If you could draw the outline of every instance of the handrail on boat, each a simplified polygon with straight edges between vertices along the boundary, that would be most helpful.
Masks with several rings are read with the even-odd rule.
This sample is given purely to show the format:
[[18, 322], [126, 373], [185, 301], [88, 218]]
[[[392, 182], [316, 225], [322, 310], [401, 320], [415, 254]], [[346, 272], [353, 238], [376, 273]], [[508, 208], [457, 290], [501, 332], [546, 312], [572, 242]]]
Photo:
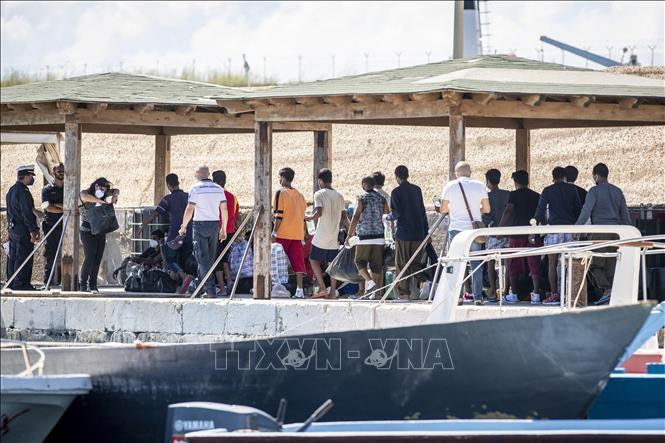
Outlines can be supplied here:
[[[25, 365], [26, 369], [17, 374], [19, 376], [34, 376], [36, 371], [39, 376], [43, 375], [43, 370], [45, 359], [45, 353], [35, 345], [24, 342], [12, 340], [2, 339], [0, 342], [0, 349], [20, 347]], [[29, 359], [28, 350], [35, 351], [39, 357], [35, 363], [31, 364]]]

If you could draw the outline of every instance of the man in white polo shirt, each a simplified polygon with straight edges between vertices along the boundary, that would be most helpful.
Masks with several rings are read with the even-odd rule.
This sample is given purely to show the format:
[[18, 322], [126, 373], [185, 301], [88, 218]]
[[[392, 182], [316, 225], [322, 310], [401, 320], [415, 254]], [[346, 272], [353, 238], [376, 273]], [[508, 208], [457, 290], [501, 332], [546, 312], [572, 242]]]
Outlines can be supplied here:
[[[449, 229], [449, 236], [450, 242], [459, 232], [473, 229], [472, 221], [482, 221], [482, 214], [490, 214], [490, 207], [488, 195], [484, 184], [480, 181], [471, 179], [471, 168], [469, 163], [463, 161], [456, 164], [455, 169], [456, 180], [452, 180], [445, 185], [442, 195], [441, 213], [449, 213], [450, 220]], [[481, 268], [472, 275], [473, 299], [476, 305], [482, 305], [483, 276]], [[471, 248], [471, 252], [481, 250], [481, 244], [473, 242]], [[470, 261], [471, 268], [475, 269], [481, 265], [482, 261]], [[463, 298], [470, 301], [471, 297], [464, 294]]]
[[[228, 218], [226, 199], [224, 189], [209, 178], [210, 174], [208, 166], [202, 164], [196, 168], [195, 175], [198, 181], [190, 188], [188, 203], [183, 216], [183, 221], [179, 231], [179, 235], [185, 235], [187, 231], [187, 226], [193, 217], [192, 225], [194, 249], [198, 267], [198, 276], [201, 280], [210, 269], [216, 258], [217, 243], [226, 240], [226, 229], [220, 229], [220, 225], [226, 226]], [[209, 278], [206, 283], [206, 297], [215, 298], [215, 287], [214, 280]]]

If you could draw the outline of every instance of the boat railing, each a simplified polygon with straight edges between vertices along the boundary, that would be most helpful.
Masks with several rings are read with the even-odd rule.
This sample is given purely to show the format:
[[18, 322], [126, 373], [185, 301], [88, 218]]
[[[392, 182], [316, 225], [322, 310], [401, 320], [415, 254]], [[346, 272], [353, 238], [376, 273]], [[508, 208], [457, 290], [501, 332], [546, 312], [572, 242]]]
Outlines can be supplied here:
[[[504, 294], [504, 264], [507, 260], [534, 256], [551, 255], [559, 255], [560, 267], [559, 277], [561, 292], [560, 308], [575, 307], [582, 292], [591, 261], [598, 257], [616, 257], [616, 265], [610, 300], [610, 305], [618, 305], [636, 303], [639, 285], [640, 265], [642, 265], [642, 296], [646, 299], [646, 256], [665, 253], [665, 235], [642, 236], [635, 227], [626, 225], [612, 226], [606, 225], [552, 226], [548, 225], [500, 228], [486, 228], [460, 232], [452, 241], [447, 254], [439, 259], [443, 271], [437, 285], [432, 310], [427, 321], [436, 322], [453, 322], [458, 298], [466, 281], [487, 262], [494, 261], [498, 263], [498, 277], [500, 294]], [[513, 236], [538, 236], [557, 233], [567, 233], [576, 236], [592, 234], [615, 234], [619, 239], [599, 240], [576, 240], [555, 245], [496, 249], [469, 252], [473, 243], [480, 236], [508, 237]], [[584, 266], [580, 288], [573, 288], [573, 260], [579, 260]], [[467, 263], [475, 262], [470, 272], [465, 275]], [[430, 294], [431, 301], [434, 290]], [[500, 306], [502, 302], [499, 296]]]
[[[35, 345], [19, 341], [2, 339], [0, 342], [0, 349], [7, 349], [20, 348], [21, 350], [25, 366], [25, 369], [16, 375], [20, 376], [34, 376], [36, 371], [39, 376], [43, 375], [43, 371], [45, 360], [45, 353]], [[29, 350], [33, 351], [38, 354], [38, 358], [36, 362], [30, 363]]]

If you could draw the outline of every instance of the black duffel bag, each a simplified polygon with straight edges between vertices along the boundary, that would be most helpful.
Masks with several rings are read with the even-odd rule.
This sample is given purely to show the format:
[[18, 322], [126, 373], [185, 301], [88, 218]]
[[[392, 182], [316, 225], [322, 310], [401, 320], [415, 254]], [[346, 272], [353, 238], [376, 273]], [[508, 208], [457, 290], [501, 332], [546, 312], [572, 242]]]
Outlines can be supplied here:
[[89, 207], [85, 209], [88, 221], [90, 225], [92, 235], [106, 234], [119, 229], [119, 225], [116, 216], [113, 204], [104, 204], [102, 205]]

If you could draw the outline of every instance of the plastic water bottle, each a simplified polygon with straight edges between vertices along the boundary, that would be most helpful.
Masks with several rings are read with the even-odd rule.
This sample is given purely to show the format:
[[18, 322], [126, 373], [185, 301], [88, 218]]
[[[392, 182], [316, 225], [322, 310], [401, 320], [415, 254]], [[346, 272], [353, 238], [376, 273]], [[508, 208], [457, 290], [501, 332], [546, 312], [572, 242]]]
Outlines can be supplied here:
[[394, 243], [394, 240], [390, 221], [387, 220], [388, 216], [387, 214], [382, 215], [382, 219], [384, 227], [384, 236], [386, 243]]

